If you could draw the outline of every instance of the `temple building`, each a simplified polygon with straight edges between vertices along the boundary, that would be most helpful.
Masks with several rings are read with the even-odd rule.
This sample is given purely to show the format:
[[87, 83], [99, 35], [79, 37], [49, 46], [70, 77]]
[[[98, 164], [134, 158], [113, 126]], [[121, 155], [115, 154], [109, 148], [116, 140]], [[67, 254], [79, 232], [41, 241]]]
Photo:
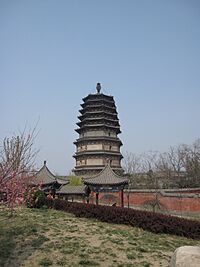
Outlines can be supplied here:
[[117, 110], [113, 96], [109, 96], [101, 93], [101, 84], [97, 82], [96, 90], [97, 88], [97, 92], [93, 94], [90, 94], [84, 98], [79, 111], [81, 116], [78, 116], [79, 122], [77, 123], [78, 127], [75, 131], [79, 134], [78, 138], [74, 143], [76, 146], [76, 152], [74, 156], [76, 161], [76, 165], [74, 169], [75, 174], [79, 176], [85, 177], [89, 177], [94, 176], [100, 173], [105, 167], [109, 163], [110, 167], [114, 172], [119, 174], [123, 172], [121, 165], [121, 160], [123, 157], [120, 151], [120, 147], [122, 146], [122, 143], [118, 136], [121, 133]]

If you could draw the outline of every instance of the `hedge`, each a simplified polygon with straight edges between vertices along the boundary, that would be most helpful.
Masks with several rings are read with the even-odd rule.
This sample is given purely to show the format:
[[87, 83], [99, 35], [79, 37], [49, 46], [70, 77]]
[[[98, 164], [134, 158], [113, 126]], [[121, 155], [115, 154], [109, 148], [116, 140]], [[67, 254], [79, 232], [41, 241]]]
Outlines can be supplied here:
[[80, 203], [74, 203], [59, 199], [48, 199], [46, 198], [44, 203], [47, 207], [65, 211], [71, 213], [78, 217], [93, 218], [105, 222], [117, 224], [123, 224], [130, 225], [134, 227], [139, 227], [145, 230], [158, 234], [163, 233], [176, 235], [194, 239], [200, 239], [200, 222], [181, 218], [169, 215], [165, 215], [157, 213], [137, 210], [125, 208], [99, 205]]

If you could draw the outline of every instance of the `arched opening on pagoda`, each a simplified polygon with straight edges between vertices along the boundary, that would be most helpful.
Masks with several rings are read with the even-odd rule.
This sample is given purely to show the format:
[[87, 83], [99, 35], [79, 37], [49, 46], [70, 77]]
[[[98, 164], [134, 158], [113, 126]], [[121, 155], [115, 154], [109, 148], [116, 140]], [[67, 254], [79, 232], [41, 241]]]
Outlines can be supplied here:
[[120, 202], [122, 207], [124, 207], [124, 189], [128, 184], [128, 179], [121, 177], [114, 172], [108, 164], [100, 173], [93, 177], [84, 179], [84, 183], [89, 189], [89, 191], [94, 192], [96, 195], [96, 205], [100, 204], [99, 203], [99, 193], [114, 192], [121, 192], [120, 195], [121, 197]]

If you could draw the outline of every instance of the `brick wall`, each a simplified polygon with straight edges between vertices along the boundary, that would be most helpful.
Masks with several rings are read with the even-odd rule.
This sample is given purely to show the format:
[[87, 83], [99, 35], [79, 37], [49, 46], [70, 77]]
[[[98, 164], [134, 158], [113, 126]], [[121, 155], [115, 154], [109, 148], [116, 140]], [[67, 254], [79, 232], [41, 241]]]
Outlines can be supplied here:
[[[170, 190], [162, 191], [158, 193], [158, 198], [160, 202], [164, 207], [164, 209], [171, 211], [195, 212], [200, 212], [200, 189], [184, 189], [180, 190]], [[154, 190], [134, 190], [130, 192], [129, 193], [129, 205], [132, 206], [143, 207], [146, 201], [147, 202], [151, 200], [154, 200], [156, 195], [156, 191]], [[117, 193], [100, 193], [99, 198], [99, 200], [103, 203], [108, 204], [112, 204], [116, 202], [119, 206], [120, 204], [120, 192], [115, 192]], [[124, 191], [124, 204], [128, 206], [128, 192]], [[110, 195], [111, 197], [107, 196]]]

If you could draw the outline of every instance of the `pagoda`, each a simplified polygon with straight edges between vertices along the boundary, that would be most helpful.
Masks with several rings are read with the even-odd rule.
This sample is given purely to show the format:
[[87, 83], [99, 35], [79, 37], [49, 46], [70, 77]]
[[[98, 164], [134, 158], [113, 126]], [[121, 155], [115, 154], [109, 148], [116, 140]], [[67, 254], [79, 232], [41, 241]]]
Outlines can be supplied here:
[[121, 160], [123, 157], [120, 151], [120, 147], [122, 146], [122, 143], [118, 136], [121, 133], [117, 110], [113, 96], [109, 96], [101, 93], [101, 84], [98, 82], [96, 87], [97, 91], [95, 94], [90, 94], [84, 98], [79, 111], [81, 116], [78, 116], [79, 122], [77, 123], [78, 127], [75, 131], [79, 134], [79, 138], [73, 143], [76, 145], [76, 152], [74, 156], [76, 161], [76, 165], [74, 169], [75, 174], [79, 176], [86, 177], [90, 177], [96, 175], [102, 171], [108, 163], [109, 163], [113, 171], [117, 173], [122, 173]]

